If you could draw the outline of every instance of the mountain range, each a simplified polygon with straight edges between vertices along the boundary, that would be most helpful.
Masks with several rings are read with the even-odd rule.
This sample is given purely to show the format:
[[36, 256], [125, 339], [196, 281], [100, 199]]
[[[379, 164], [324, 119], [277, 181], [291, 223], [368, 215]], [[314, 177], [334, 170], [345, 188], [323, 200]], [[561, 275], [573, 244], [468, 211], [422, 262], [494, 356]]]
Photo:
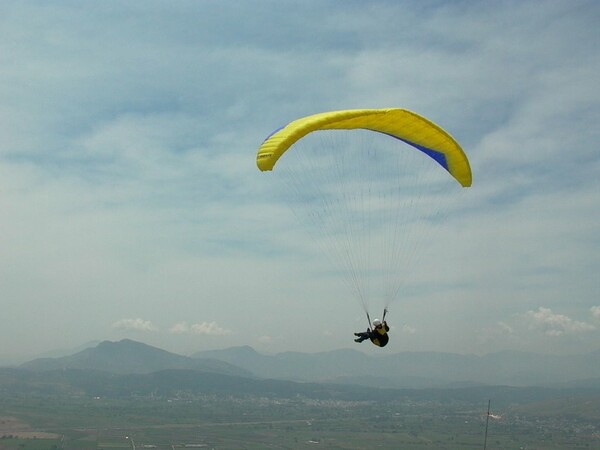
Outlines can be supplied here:
[[199, 352], [191, 356], [195, 358], [217, 359], [243, 368], [260, 377], [280, 378], [301, 381], [330, 382], [392, 388], [413, 388], [453, 386], [469, 384], [525, 386], [547, 386], [574, 383], [596, 383], [600, 377], [600, 350], [587, 354], [562, 356], [510, 351], [494, 353], [482, 356], [432, 352], [404, 352], [379, 356], [372, 356], [353, 350], [338, 350], [314, 354], [291, 352], [268, 355], [260, 354], [250, 347], [245, 346], [219, 350]]
[[348, 349], [317, 353], [284, 352], [273, 355], [262, 354], [247, 346], [200, 352], [187, 356], [176, 354], [136, 341], [126, 339], [118, 342], [104, 341], [95, 346], [67, 356], [56, 358], [39, 358], [20, 365], [19, 369], [37, 372], [43, 372], [70, 369], [102, 371], [117, 374], [150, 374], [161, 371], [189, 370], [248, 379], [275, 379], [302, 382], [330, 383], [382, 388], [437, 388], [482, 385], [588, 387], [600, 387], [600, 350], [587, 354], [562, 356], [517, 352], [500, 352], [483, 356], [428, 352], [405, 352], [375, 356]]
[[250, 377], [254, 376], [251, 372], [242, 368], [220, 360], [211, 358], [193, 358], [173, 353], [136, 341], [125, 339], [118, 342], [104, 341], [93, 347], [87, 348], [72, 355], [54, 358], [38, 358], [20, 365], [19, 368], [34, 371], [47, 371], [67, 369], [97, 370], [117, 374], [145, 374], [165, 370], [194, 370]]

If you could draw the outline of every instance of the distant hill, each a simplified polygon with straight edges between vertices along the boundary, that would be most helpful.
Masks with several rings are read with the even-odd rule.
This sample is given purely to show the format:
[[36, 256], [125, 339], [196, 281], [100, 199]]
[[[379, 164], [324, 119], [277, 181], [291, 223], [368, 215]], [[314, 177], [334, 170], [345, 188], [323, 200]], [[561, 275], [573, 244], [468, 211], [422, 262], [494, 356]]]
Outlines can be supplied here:
[[13, 395], [40, 398], [76, 398], [145, 399], [178, 401], [209, 396], [214, 399], [224, 395], [229, 399], [255, 400], [259, 403], [265, 399], [288, 399], [294, 404], [308, 399], [328, 401], [377, 402], [411, 401], [444, 403], [465, 402], [471, 404], [493, 398], [495, 407], [503, 407], [562, 399], [581, 399], [589, 402], [600, 398], [600, 388], [560, 388], [489, 386], [478, 386], [454, 388], [404, 389], [387, 389], [350, 385], [304, 383], [282, 380], [251, 378], [188, 369], [164, 370], [150, 373], [118, 374], [101, 371], [74, 369], [51, 370], [42, 372], [23, 369], [0, 368], [0, 392], [4, 397]]
[[128, 339], [117, 342], [105, 341], [92, 348], [87, 348], [72, 355], [56, 358], [39, 358], [23, 364], [19, 368], [35, 371], [47, 371], [69, 369], [96, 370], [119, 374], [143, 374], [172, 369], [198, 370], [238, 376], [254, 376], [247, 370], [220, 360], [208, 358], [204, 359], [197, 359], [172, 353], [149, 345]]
[[201, 359], [206, 358], [221, 360], [248, 370], [258, 376], [302, 381], [327, 382], [396, 388], [415, 388], [475, 385], [546, 386], [561, 384], [562, 386], [575, 385], [581, 380], [587, 380], [586, 387], [600, 376], [600, 351], [579, 355], [560, 356], [518, 352], [500, 352], [483, 356], [430, 352], [406, 352], [373, 356], [352, 350], [340, 350], [310, 354], [306, 353], [288, 352], [271, 355], [260, 354], [249, 346], [194, 353], [192, 357]]
[[147, 374], [168, 370], [184, 370], [201, 371], [248, 378], [254, 377], [302, 382], [327, 383], [396, 389], [447, 388], [501, 385], [520, 387], [529, 386], [558, 387], [562, 388], [577, 387], [595, 388], [600, 386], [600, 350], [587, 354], [562, 356], [517, 352], [500, 352], [482, 356], [432, 352], [403, 352], [394, 354], [384, 353], [374, 356], [350, 349], [316, 353], [286, 352], [273, 355], [261, 354], [249, 346], [233, 347], [221, 350], [198, 352], [190, 357], [176, 354], [136, 341], [126, 339], [118, 342], [105, 341], [92, 348], [88, 348], [69, 356], [54, 358], [39, 358], [23, 364], [18, 368], [42, 372], [70, 369], [101, 371], [117, 374]]
[[[597, 403], [600, 398], [600, 377], [596, 376], [600, 352], [580, 356], [558, 357], [509, 352], [478, 357], [443, 353], [403, 353], [381, 356], [371, 356], [352, 350], [342, 350], [312, 354], [289, 352], [273, 355], [260, 354], [250, 347], [238, 347], [196, 354], [194, 358], [175, 354], [133, 340], [124, 340], [117, 342], [106, 341], [66, 357], [36, 359], [16, 368], [0, 368], [0, 397], [50, 399], [73, 398], [88, 402], [105, 399], [150, 399], [159, 406], [181, 401], [214, 401], [225, 395], [229, 399], [262, 403], [266, 398], [286, 404], [315, 405], [314, 401], [337, 402], [380, 402], [384, 406], [399, 401], [405, 404], [412, 401], [436, 404], [475, 404], [492, 398], [496, 408], [533, 404], [555, 411], [568, 407], [571, 412], [581, 408], [597, 415]], [[545, 370], [554, 372], [540, 377], [543, 385], [551, 379], [559, 380], [553, 385], [521, 387], [504, 382], [494, 386], [492, 380], [526, 381]], [[297, 382], [286, 378], [319, 378], [325, 382]]]
[[65, 356], [69, 356], [79, 352], [88, 348], [96, 347], [101, 341], [91, 341], [86, 343], [85, 343], [76, 347], [67, 349], [65, 348], [61, 349], [57, 349], [45, 352], [41, 354], [35, 355], [35, 359], [42, 358], [57, 358]]

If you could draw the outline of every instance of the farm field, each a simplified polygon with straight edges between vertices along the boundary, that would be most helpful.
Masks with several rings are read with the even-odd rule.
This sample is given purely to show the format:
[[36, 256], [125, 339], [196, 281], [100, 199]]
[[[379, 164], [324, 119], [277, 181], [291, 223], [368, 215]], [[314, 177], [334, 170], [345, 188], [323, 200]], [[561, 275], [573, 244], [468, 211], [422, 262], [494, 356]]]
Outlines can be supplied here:
[[[182, 400], [173, 399], [31, 398], [21, 396], [2, 399], [0, 405], [0, 450], [40, 450], [173, 449], [194, 448], [219, 449], [299, 449], [310, 448], [355, 449], [373, 448], [386, 449], [483, 449], [486, 421], [486, 403], [419, 401], [323, 401], [307, 399], [230, 398], [208, 395]], [[552, 402], [556, 410], [537, 415], [531, 405], [509, 407], [498, 412], [500, 417], [488, 422], [487, 449], [593, 449], [600, 443], [600, 431], [597, 427], [597, 418], [576, 415], [577, 406], [571, 399], [568, 418], [555, 413], [565, 406], [556, 401]], [[582, 406], [589, 415], [589, 402], [582, 401]]]

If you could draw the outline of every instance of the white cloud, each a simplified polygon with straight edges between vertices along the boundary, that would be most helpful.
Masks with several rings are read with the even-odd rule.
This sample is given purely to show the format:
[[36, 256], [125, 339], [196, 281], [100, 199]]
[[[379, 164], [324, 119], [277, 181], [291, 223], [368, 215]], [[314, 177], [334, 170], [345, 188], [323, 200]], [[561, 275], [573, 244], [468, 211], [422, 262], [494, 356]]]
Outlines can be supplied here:
[[590, 309], [592, 316], [595, 320], [600, 320], [600, 306], [594, 306], [590, 308]]
[[270, 344], [273, 340], [274, 339], [270, 336], [265, 335], [259, 337], [258, 340], [261, 344]]
[[417, 330], [415, 328], [408, 325], [404, 325], [401, 327], [401, 331], [402, 333], [411, 334], [415, 334]]
[[175, 324], [170, 328], [169, 332], [173, 334], [185, 334], [189, 332], [189, 327], [186, 322], [180, 322]]
[[157, 331], [157, 329], [150, 321], [144, 320], [140, 318], [134, 319], [121, 319], [113, 323], [112, 327], [115, 329], [130, 331], [143, 332], [150, 332]]
[[189, 325], [185, 322], [180, 322], [172, 326], [170, 330], [171, 334], [181, 334], [204, 335], [223, 336], [229, 334], [231, 334], [231, 330], [226, 329], [220, 326], [216, 322], [207, 322], [197, 323]]
[[514, 327], [503, 321], [497, 321], [497, 322], [488, 326], [485, 326], [480, 329], [477, 334], [477, 341], [480, 346], [480, 348], [483, 353], [487, 353], [490, 348], [519, 344], [520, 338], [518, 334], [515, 331]]
[[190, 332], [193, 334], [212, 335], [221, 336], [226, 335], [231, 333], [231, 330], [220, 327], [217, 323], [213, 321], [214, 322], [205, 322], [194, 324], [190, 326]]
[[514, 333], [514, 329], [509, 325], [504, 322], [500, 321], [497, 324], [498, 328], [503, 334], [510, 335]]
[[549, 336], [561, 336], [565, 334], [588, 332], [594, 330], [594, 326], [584, 322], [574, 320], [567, 316], [554, 313], [550, 308], [539, 307], [537, 311], [530, 310], [525, 315], [530, 321], [529, 327], [533, 330], [538, 330]]

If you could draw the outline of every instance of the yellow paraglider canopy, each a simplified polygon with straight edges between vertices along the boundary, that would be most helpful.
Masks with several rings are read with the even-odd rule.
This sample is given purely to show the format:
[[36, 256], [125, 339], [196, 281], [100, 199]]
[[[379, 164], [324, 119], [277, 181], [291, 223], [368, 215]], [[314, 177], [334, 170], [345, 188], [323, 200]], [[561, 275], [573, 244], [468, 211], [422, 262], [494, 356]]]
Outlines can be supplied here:
[[346, 110], [321, 113], [298, 119], [271, 134], [263, 143], [257, 153], [257, 166], [262, 171], [272, 170], [279, 158], [297, 141], [311, 132], [321, 130], [348, 129], [364, 129], [386, 134], [403, 141], [425, 153], [436, 161], [443, 167], [464, 187], [469, 187], [472, 182], [472, 175], [468, 159], [459, 144], [442, 128], [425, 118], [413, 112], [402, 109], [361, 109], [357, 110]]

